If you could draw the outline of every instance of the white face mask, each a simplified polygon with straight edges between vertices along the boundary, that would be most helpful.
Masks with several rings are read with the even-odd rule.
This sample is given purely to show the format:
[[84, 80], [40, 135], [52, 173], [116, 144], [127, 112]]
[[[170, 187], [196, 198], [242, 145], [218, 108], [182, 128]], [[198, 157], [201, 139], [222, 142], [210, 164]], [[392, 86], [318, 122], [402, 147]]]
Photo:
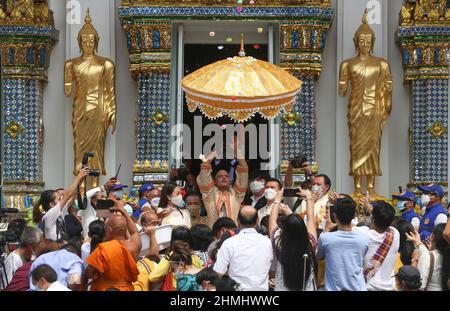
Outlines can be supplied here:
[[154, 207], [158, 207], [160, 200], [160, 198], [158, 197], [156, 197], [152, 199], [150, 203], [151, 206]]
[[250, 189], [252, 192], [253, 193], [257, 192], [263, 189], [265, 186], [264, 182], [258, 181], [254, 181], [250, 183]]
[[266, 199], [268, 200], [272, 200], [275, 199], [276, 195], [277, 195], [277, 191], [271, 188], [267, 188], [269, 189], [266, 189], [264, 194]]
[[182, 195], [177, 195], [179, 196], [173, 196], [171, 199], [171, 204], [172, 202], [175, 206], [179, 207], [183, 205], [182, 204], [183, 200]]
[[421, 202], [423, 206], [429, 205], [428, 204], [430, 201], [430, 196], [426, 194], [422, 194], [421, 197]]
[[311, 190], [313, 193], [317, 193], [319, 196], [323, 194], [323, 192], [321, 186], [317, 185], [313, 185], [311, 188]]

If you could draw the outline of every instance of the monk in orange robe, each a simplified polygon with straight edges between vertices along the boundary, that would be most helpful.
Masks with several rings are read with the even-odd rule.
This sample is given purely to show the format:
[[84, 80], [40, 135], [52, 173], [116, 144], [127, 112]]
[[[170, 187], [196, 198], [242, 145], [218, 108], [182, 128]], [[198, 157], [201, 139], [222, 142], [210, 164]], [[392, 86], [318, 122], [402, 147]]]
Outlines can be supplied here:
[[[104, 291], [110, 288], [115, 288], [121, 291], [134, 291], [133, 282], [137, 281], [139, 271], [137, 267], [136, 260], [141, 248], [141, 242], [139, 232], [136, 226], [123, 208], [122, 203], [117, 201], [114, 210], [120, 215], [114, 215], [106, 221], [106, 242], [100, 243], [87, 259], [88, 266], [86, 269], [83, 281], [84, 288], [86, 288], [88, 278], [93, 280], [90, 291]], [[127, 237], [127, 229], [130, 236], [129, 240]]]

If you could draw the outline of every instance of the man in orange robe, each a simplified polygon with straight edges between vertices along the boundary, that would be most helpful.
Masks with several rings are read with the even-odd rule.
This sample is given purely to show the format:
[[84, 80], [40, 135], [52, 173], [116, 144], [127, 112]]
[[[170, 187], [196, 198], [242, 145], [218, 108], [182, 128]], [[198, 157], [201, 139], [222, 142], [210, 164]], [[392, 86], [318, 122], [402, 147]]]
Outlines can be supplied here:
[[[133, 291], [134, 287], [132, 283], [137, 281], [139, 271], [137, 267], [136, 260], [141, 248], [141, 242], [139, 232], [136, 226], [123, 208], [121, 202], [116, 202], [116, 208], [113, 210], [119, 212], [120, 215], [114, 215], [106, 221], [106, 242], [100, 243], [87, 259], [88, 266], [86, 269], [84, 277], [84, 285], [86, 286], [88, 279], [92, 279], [93, 282], [90, 291], [104, 291], [108, 289], [113, 288], [123, 291]], [[131, 238], [127, 239], [127, 229]]]

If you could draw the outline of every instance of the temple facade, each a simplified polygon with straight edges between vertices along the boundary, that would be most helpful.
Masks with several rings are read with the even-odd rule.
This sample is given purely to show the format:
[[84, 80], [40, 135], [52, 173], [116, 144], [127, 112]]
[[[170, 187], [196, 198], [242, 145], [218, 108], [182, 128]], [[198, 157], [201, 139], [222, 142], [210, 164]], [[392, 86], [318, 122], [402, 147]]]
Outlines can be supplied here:
[[288, 160], [300, 152], [320, 171], [330, 176], [333, 189], [346, 194], [353, 192], [353, 178], [348, 174], [350, 153], [347, 120], [348, 98], [339, 97], [338, 79], [340, 62], [355, 55], [353, 36], [361, 21], [361, 14], [368, 8], [369, 23], [376, 35], [374, 54], [390, 61], [393, 80], [392, 113], [384, 128], [381, 145], [381, 176], [376, 179], [377, 191], [386, 197], [400, 186], [404, 189], [433, 181], [447, 187], [448, 165], [448, 77], [450, 13], [445, 0], [425, 6], [414, 0], [266, 0], [244, 1], [241, 5], [232, 0], [156, 0], [74, 0], [54, 1], [36, 0], [15, 9], [8, 8], [5, 0], [0, 16], [2, 80], [2, 130], [4, 207], [29, 208], [41, 190], [67, 186], [73, 177], [72, 99], [64, 95], [64, 61], [79, 56], [78, 37], [88, 7], [100, 38], [98, 54], [112, 60], [116, 66], [116, 85], [117, 123], [114, 135], [108, 130], [105, 151], [105, 167], [108, 177], [113, 176], [121, 164], [119, 179], [124, 184], [139, 186], [145, 181], [164, 182], [168, 177], [168, 170], [181, 164], [180, 155], [170, 150], [178, 135], [172, 131], [175, 124], [192, 122], [185, 108], [181, 78], [209, 62], [228, 57], [226, 53], [239, 44], [241, 33], [245, 33], [247, 54], [279, 65], [304, 83], [291, 112], [282, 114], [270, 121], [255, 118], [248, 121], [278, 126], [268, 132], [271, 158], [278, 165], [271, 174], [278, 176], [283, 174]]

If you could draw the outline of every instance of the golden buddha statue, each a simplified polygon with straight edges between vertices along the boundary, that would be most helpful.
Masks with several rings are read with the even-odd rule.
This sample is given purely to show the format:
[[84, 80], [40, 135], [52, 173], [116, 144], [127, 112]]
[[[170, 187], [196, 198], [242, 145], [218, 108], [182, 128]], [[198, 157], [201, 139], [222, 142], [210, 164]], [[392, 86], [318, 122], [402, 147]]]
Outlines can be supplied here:
[[351, 152], [350, 169], [350, 176], [354, 176], [355, 190], [355, 195], [361, 194], [361, 186], [362, 176], [366, 176], [368, 192], [372, 196], [377, 196], [374, 189], [375, 185], [375, 176], [381, 176], [380, 161], [380, 147], [383, 127], [389, 116], [391, 111], [392, 76], [389, 63], [385, 60], [371, 55], [375, 40], [375, 34], [368, 24], [367, 9], [363, 17], [361, 25], [355, 34], [354, 41], [358, 55], [351, 59], [343, 61], [340, 66], [339, 85], [340, 96], [345, 96], [350, 82], [352, 90], [348, 108], [348, 124], [350, 136], [350, 148]]
[[76, 58], [69, 60], [65, 63], [64, 82], [65, 82], [64, 89], [66, 95], [70, 96], [72, 92], [73, 80], [76, 84], [76, 91], [73, 106], [72, 120], [74, 140], [74, 176], [78, 172], [81, 167], [82, 158], [85, 152], [93, 152], [94, 156], [89, 163], [90, 169], [99, 169], [101, 174], [105, 176], [104, 152], [107, 130], [111, 125], [114, 134], [116, 123], [115, 80], [115, 68], [114, 64], [111, 60], [95, 55], [98, 50], [99, 36], [95, 28], [91, 23], [91, 18], [88, 9], [84, 24], [78, 35], [78, 42], [82, 53], [81, 57]]

